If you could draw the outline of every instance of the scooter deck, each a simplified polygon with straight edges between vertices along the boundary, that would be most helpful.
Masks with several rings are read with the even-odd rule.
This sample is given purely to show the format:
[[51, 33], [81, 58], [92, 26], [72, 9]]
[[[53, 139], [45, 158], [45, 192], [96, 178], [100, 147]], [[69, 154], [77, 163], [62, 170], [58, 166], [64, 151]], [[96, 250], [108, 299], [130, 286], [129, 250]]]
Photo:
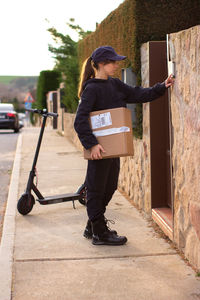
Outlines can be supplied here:
[[42, 199], [37, 199], [38, 202], [42, 205], [53, 204], [65, 202], [70, 201], [78, 200], [82, 198], [82, 196], [80, 194], [76, 193], [67, 193], [69, 194], [64, 194], [53, 196], [49, 196]]

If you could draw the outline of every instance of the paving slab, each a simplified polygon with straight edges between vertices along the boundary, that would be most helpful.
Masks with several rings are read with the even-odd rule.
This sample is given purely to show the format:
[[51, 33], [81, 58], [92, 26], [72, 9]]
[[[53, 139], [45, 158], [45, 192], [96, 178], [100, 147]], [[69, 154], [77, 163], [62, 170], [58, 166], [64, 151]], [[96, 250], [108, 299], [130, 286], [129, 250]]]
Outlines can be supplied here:
[[44, 300], [48, 299], [61, 300], [123, 300], [178, 300], [194, 300], [200, 293], [199, 283], [194, 281], [193, 273], [190, 268], [185, 266], [184, 262], [180, 260], [177, 256], [157, 256], [155, 257], [121, 258], [103, 259], [56, 261], [18, 262], [15, 264], [16, 272], [16, 285], [13, 300], [25, 300], [29, 299], [36, 300]]

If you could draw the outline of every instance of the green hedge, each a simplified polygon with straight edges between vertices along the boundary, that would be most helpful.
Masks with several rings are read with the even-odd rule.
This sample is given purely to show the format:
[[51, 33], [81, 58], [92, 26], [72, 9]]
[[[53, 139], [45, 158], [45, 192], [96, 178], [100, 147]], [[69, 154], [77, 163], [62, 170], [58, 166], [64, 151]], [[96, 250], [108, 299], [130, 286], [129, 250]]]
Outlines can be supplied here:
[[56, 89], [60, 87], [59, 86], [61, 79], [61, 75], [59, 71], [43, 70], [45, 71], [41, 71], [38, 80], [37, 86], [37, 90], [36, 103], [33, 105], [35, 106], [39, 109], [47, 108], [46, 97], [46, 96], [49, 91], [58, 90]]
[[[94, 49], [102, 45], [109, 45], [115, 48], [118, 53], [128, 57], [126, 60], [120, 63], [120, 68], [132, 67], [134, 73], [136, 73], [139, 85], [141, 83], [140, 76], [141, 63], [140, 62], [140, 48], [143, 43], [154, 40], [166, 40], [166, 34], [179, 31], [200, 24], [200, 0], [149, 0], [125, 0], [117, 9], [110, 13], [106, 19], [99, 25], [95, 32], [89, 35], [78, 43], [78, 49], [79, 64], [80, 68], [85, 59], [90, 56]], [[136, 134], [141, 136], [142, 130], [142, 117], [138, 115], [138, 126]], [[136, 109], [140, 115], [141, 113], [141, 108]], [[117, 75], [121, 79], [121, 72], [119, 71]]]

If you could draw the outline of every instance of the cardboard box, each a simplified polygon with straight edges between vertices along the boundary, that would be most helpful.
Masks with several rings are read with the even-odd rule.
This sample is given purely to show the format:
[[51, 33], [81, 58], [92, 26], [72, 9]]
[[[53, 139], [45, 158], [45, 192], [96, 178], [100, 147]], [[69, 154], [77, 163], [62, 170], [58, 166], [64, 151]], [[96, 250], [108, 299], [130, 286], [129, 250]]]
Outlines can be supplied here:
[[[102, 158], [109, 158], [127, 156], [132, 156], [134, 152], [133, 149], [133, 141], [132, 126], [131, 111], [126, 108], [123, 107], [119, 108], [97, 111], [91, 112], [89, 122], [94, 134], [96, 135], [98, 141], [102, 146], [107, 153], [102, 153]], [[90, 150], [84, 149], [84, 159], [90, 159]]]

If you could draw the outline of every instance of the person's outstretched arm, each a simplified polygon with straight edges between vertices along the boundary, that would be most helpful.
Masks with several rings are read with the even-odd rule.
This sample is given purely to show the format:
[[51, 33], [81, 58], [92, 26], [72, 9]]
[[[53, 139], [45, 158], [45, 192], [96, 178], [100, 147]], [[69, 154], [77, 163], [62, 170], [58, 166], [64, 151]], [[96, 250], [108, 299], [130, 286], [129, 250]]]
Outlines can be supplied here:
[[132, 87], [126, 84], [119, 80], [118, 81], [119, 86], [121, 91], [125, 94], [127, 103], [141, 103], [150, 102], [162, 96], [169, 87], [173, 85], [174, 81], [173, 76], [171, 75], [162, 83], [158, 83], [153, 86], [154, 87], [144, 88], [139, 86], [137, 87]]

